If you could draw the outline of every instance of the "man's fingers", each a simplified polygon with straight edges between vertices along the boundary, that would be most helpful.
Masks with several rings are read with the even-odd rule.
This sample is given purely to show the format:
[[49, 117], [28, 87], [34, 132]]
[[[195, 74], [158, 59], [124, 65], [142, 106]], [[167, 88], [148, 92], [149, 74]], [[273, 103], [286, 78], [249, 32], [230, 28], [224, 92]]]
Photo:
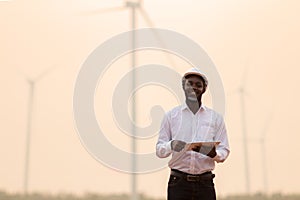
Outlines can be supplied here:
[[173, 150], [178, 152], [182, 150], [185, 146], [186, 143], [182, 141], [178, 140], [173, 140], [175, 141], [172, 141], [171, 145]]
[[215, 145], [207, 155], [208, 156], [212, 158], [214, 158], [217, 154], [216, 155], [216, 150]]

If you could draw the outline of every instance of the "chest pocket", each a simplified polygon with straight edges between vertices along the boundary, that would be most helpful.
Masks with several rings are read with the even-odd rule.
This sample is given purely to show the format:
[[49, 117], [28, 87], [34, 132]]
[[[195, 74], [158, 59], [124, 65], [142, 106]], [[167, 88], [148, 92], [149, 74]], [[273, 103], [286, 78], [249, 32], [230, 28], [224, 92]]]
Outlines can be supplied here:
[[201, 125], [200, 126], [199, 134], [201, 141], [207, 141], [209, 142], [214, 141], [215, 137], [215, 131], [216, 133], [214, 125], [211, 123], [205, 123]]

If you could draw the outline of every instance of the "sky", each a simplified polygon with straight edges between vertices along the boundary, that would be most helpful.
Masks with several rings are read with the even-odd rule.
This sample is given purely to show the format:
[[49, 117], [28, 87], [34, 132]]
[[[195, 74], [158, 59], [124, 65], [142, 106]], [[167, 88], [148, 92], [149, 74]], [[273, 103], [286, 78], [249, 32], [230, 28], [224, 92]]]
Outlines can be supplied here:
[[[130, 193], [130, 174], [111, 169], [95, 159], [83, 146], [77, 131], [73, 113], [73, 99], [75, 83], [84, 62], [97, 47], [114, 36], [130, 30], [130, 14], [128, 10], [97, 13], [91, 11], [125, 5], [121, 0], [68, 0], [64, 1], [50, 0], [13, 0], [0, 2], [0, 89], [1, 93], [0, 110], [0, 153], [1, 159], [0, 178], [0, 189], [15, 192], [23, 192], [26, 132], [29, 92], [29, 80], [36, 80], [33, 107], [28, 190], [49, 193], [67, 193], [82, 194], [86, 192], [108, 193]], [[249, 1], [231, 0], [213, 0], [185, 1], [175, 0], [155, 1], [143, 0], [143, 8], [148, 14], [156, 27], [170, 30], [183, 34], [194, 41], [202, 47], [214, 63], [223, 83], [225, 95], [225, 118], [231, 149], [231, 153], [226, 162], [217, 165], [215, 170], [216, 176], [215, 182], [218, 195], [240, 194], [246, 192], [245, 181], [242, 116], [242, 110], [239, 90], [242, 86], [245, 91], [245, 102], [247, 139], [249, 158], [250, 192], [283, 193], [300, 193], [297, 183], [300, 178], [298, 153], [299, 149], [298, 145], [300, 129], [298, 125], [300, 108], [298, 104], [300, 98], [296, 82], [299, 73], [300, 29], [299, 0], [253, 0]], [[122, 133], [113, 119], [111, 106], [113, 91], [120, 80], [130, 69], [130, 54], [121, 57], [112, 64], [104, 77], [99, 81], [95, 94], [95, 111], [98, 121], [112, 144], [125, 151], [130, 151], [130, 137]], [[151, 123], [150, 112], [153, 105], [161, 105], [166, 111], [180, 103], [172, 93], [159, 85], [154, 84], [139, 89], [137, 93], [137, 123], [143, 127]], [[137, 67], [146, 64], [161, 64], [181, 74], [191, 66], [178, 56], [156, 50], [143, 50], [137, 53]], [[169, 171], [166, 167], [158, 171], [137, 175], [138, 192], [157, 197], [165, 197]], [[137, 142], [139, 153], [154, 152], [157, 135]], [[137, 28], [149, 27], [141, 14], [137, 12]], [[209, 90], [204, 98], [205, 104], [212, 106], [212, 94]], [[180, 80], [173, 84], [180, 86]]]

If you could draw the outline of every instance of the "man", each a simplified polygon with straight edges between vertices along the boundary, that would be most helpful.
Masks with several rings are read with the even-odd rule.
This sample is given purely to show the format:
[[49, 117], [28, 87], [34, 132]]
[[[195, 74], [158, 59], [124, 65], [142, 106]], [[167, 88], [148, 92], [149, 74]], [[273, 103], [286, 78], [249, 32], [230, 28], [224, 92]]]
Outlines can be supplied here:
[[156, 153], [158, 157], [165, 158], [172, 154], [172, 158], [169, 162], [169, 167], [171, 168], [171, 172], [168, 184], [168, 200], [215, 200], [216, 196], [213, 179], [215, 175], [211, 172], [215, 167], [215, 163], [224, 162], [230, 152], [224, 120], [222, 116], [213, 110], [204, 106], [202, 102], [202, 96], [207, 89], [208, 81], [205, 75], [195, 68], [192, 68], [183, 75], [182, 84], [186, 99], [183, 105], [175, 107], [171, 111], [167, 112], [162, 122], [158, 140], [156, 147]]

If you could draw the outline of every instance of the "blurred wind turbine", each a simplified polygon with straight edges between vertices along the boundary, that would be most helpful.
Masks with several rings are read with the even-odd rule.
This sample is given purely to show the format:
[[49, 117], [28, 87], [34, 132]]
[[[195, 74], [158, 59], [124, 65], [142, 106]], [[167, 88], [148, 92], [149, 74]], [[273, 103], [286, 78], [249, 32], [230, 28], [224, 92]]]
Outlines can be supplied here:
[[269, 127], [270, 123], [272, 119], [272, 118], [271, 114], [269, 114], [266, 119], [265, 124], [264, 122], [263, 128], [261, 133], [261, 137], [259, 141], [260, 145], [261, 145], [261, 149], [262, 165], [263, 180], [264, 190], [265, 193], [268, 193], [268, 176], [267, 172], [268, 172], [267, 168], [267, 164], [266, 159], [267, 161], [266, 150], [266, 137], [267, 131]]
[[[126, 0], [123, 6], [102, 9], [81, 13], [87, 15], [92, 15], [99, 14], [116, 11], [129, 10], [131, 14], [131, 30], [136, 30], [137, 24], [137, 10], [139, 10], [142, 16], [150, 28], [155, 28], [154, 24], [147, 13], [142, 6], [144, 1], [140, 0]], [[137, 163], [135, 153], [136, 155], [136, 139], [135, 141], [136, 131], [133, 123], [132, 122], [132, 134], [133, 136], [131, 146], [132, 155], [131, 164], [132, 173], [131, 186], [131, 200], [138, 200], [139, 198], [137, 193], [137, 189], [136, 170]], [[132, 100], [132, 121], [135, 122], [136, 120], [136, 99], [134, 94]], [[135, 51], [133, 51], [131, 55], [131, 64], [133, 70], [136, 64], [136, 55]], [[136, 36], [134, 31], [132, 31], [131, 38], [132, 44], [132, 49], [134, 50], [136, 45]], [[136, 71], [132, 70], [132, 81], [131, 85], [133, 90], [135, 88], [136, 76], [135, 72]], [[162, 40], [158, 34], [154, 29], [153, 33], [158, 41], [159, 41], [164, 48], [165, 46]], [[175, 63], [172, 60], [169, 54], [165, 54], [167, 57], [170, 63], [173, 67], [176, 67]]]
[[238, 88], [238, 92], [240, 95], [241, 113], [242, 126], [243, 142], [244, 153], [244, 157], [245, 183], [246, 191], [249, 195], [250, 191], [250, 183], [249, 166], [248, 147], [247, 129], [246, 116], [246, 107], [245, 103], [246, 87], [247, 69], [245, 66], [242, 82], [242, 83], [239, 89]]
[[[91, 16], [95, 15], [121, 11], [130, 10], [131, 14], [131, 30], [135, 30], [136, 28], [136, 24], [137, 18], [136, 11], [139, 11], [141, 15], [147, 24], [150, 28], [155, 28], [155, 24], [154, 24], [146, 10], [143, 7], [143, 0], [125, 0], [123, 6], [118, 6], [105, 8], [93, 10], [91, 11], [86, 11], [78, 13], [81, 16], [85, 15], [86, 16]], [[165, 44], [164, 42], [155, 29], [151, 29], [158, 42], [160, 42], [161, 46], [166, 49], [167, 49]], [[170, 54], [163, 54], [167, 57], [166, 58], [172, 67], [173, 66], [176, 70], [176, 64], [171, 57]]]
[[42, 79], [57, 67], [51, 67], [43, 72], [34, 79], [31, 79], [27, 78], [27, 82], [29, 85], [29, 97], [28, 101], [27, 120], [26, 140], [25, 151], [25, 156], [24, 175], [23, 190], [26, 195], [28, 192], [29, 173], [30, 155], [30, 146], [31, 142], [32, 126], [33, 115], [34, 105], [34, 100], [36, 83]]

